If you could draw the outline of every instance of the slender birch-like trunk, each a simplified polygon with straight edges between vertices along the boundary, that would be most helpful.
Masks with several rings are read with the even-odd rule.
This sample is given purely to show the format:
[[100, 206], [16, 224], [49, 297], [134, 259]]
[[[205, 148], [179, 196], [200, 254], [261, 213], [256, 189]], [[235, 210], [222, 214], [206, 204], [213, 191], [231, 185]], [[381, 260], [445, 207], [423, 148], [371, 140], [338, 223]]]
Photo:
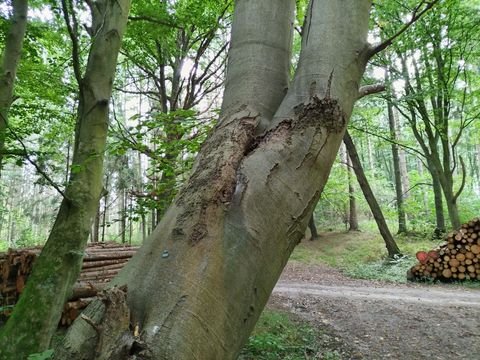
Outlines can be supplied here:
[[8, 126], [8, 113], [14, 98], [14, 86], [16, 74], [22, 51], [27, 22], [28, 0], [12, 0], [13, 13], [10, 20], [10, 24], [6, 38], [5, 46], [0, 61], [0, 151], [0, 174], [1, 176], [2, 165], [5, 152], [6, 131]]
[[47, 242], [35, 264], [26, 286], [12, 314], [0, 333], [0, 359], [26, 359], [30, 354], [46, 350], [57, 327], [63, 306], [80, 271], [84, 251], [98, 207], [99, 200], [102, 193], [103, 161], [108, 125], [109, 101], [111, 94], [117, 59], [123, 34], [125, 30], [130, 6], [130, 0], [98, 0], [94, 4], [92, 11], [92, 26], [94, 34], [85, 73], [79, 84], [79, 106], [71, 174], [58, 215]]

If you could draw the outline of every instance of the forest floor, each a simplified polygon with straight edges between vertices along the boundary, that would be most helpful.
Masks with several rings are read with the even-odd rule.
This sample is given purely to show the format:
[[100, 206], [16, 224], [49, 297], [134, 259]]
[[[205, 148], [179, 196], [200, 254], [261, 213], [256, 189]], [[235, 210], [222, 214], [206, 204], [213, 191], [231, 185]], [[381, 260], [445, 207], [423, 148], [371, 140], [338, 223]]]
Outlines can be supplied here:
[[269, 303], [269, 308], [287, 311], [306, 322], [323, 334], [321, 341], [326, 348], [335, 349], [336, 359], [397, 359], [402, 360], [439, 359], [444, 360], [457, 359], [480, 360], [480, 290], [453, 285], [409, 284], [353, 279], [326, 265], [316, 264], [306, 264], [294, 261], [287, 265], [274, 291]]

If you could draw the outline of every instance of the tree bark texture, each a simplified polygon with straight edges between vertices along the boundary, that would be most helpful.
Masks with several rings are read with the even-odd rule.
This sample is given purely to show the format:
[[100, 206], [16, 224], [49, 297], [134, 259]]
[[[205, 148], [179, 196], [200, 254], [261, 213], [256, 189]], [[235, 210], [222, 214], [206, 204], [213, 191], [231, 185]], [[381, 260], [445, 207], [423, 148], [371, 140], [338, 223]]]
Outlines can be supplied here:
[[344, 140], [345, 144], [352, 163], [353, 168], [357, 177], [358, 182], [361, 188], [365, 198], [369, 205], [378, 227], [380, 233], [385, 243], [388, 252], [388, 256], [392, 258], [396, 255], [400, 255], [401, 253], [389, 229], [379, 205], [371, 189], [366, 177], [353, 141], [348, 132], [345, 133]]
[[24, 36], [26, 31], [28, 4], [28, 0], [12, 0], [13, 13], [11, 19], [1, 60], [0, 67], [0, 176], [1, 174], [5, 148], [6, 132], [8, 124], [8, 113], [13, 101], [14, 86], [16, 74], [22, 51]]
[[[139, 328], [141, 341], [146, 346], [135, 354], [141, 358], [164, 359], [235, 359], [255, 324], [291, 252], [303, 236], [307, 225], [330, 171], [358, 93], [359, 84], [368, 58], [368, 46], [366, 40], [371, 0], [349, 0], [343, 1], [315, 0], [310, 3], [306, 21], [299, 64], [295, 77], [286, 95], [295, 2], [291, 0], [272, 0], [260, 1], [240, 0], [236, 3], [224, 101], [220, 122], [202, 147], [189, 180], [180, 192], [152, 235], [114, 281], [115, 285], [128, 285], [127, 297], [133, 326]], [[86, 322], [80, 319], [66, 339], [71, 359], [80, 359], [79, 339], [95, 335], [94, 330], [78, 331]]]
[[36, 261], [32, 274], [7, 324], [0, 331], [0, 359], [25, 359], [29, 354], [42, 351], [48, 348], [52, 336], [57, 327], [63, 306], [80, 271], [84, 251], [102, 192], [103, 161], [108, 125], [108, 110], [117, 58], [123, 34], [125, 30], [130, 4], [130, 0], [106, 0], [94, 2], [93, 22], [95, 31], [84, 76], [80, 82], [80, 98], [77, 122], [76, 140], [70, 177], [59, 212], [47, 242], [40, 256]]

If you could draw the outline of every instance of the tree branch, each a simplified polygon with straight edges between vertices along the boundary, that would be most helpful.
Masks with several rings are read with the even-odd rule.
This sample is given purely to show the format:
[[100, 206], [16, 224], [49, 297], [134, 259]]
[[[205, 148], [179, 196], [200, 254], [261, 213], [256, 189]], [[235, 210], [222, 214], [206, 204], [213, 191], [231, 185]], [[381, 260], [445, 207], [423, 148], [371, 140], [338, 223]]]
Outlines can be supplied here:
[[366, 85], [359, 88], [358, 93], [357, 100], [369, 95], [382, 92], [385, 91], [386, 87], [385, 84], [379, 84], [381, 83], [377, 84]]
[[182, 29], [184, 28], [170, 21], [163, 20], [148, 16], [142, 15], [144, 16], [130, 16], [127, 18], [131, 21], [141, 21], [150, 22], [156, 24], [174, 28], [178, 29]]
[[[396, 39], [406, 31], [429, 10], [441, 0], [433, 0], [427, 3], [425, 0], [422, 0], [417, 7], [413, 10], [411, 19], [399, 30], [392, 36], [381, 43], [377, 45], [375, 45], [369, 50], [368, 54], [368, 58], [370, 58], [382, 51], [392, 44], [395, 39]], [[425, 9], [421, 10], [422, 6], [426, 3]]]
[[74, 74], [77, 81], [79, 85], [81, 85], [82, 77], [80, 63], [80, 48], [78, 38], [78, 25], [74, 11], [73, 5], [71, 1], [67, 4], [66, 0], [61, 0], [63, 14], [67, 29], [72, 42], [72, 58]]
[[47, 173], [43, 171], [37, 163], [30, 157], [27, 149], [26, 146], [18, 135], [10, 128], [8, 124], [7, 125], [7, 126], [10, 131], [12, 135], [21, 145], [23, 149], [25, 158], [30, 164], [34, 166], [38, 173], [45, 178], [48, 183], [67, 201], [69, 200], [65, 193], [61, 190], [59, 186], [53, 181]]
[[349, 124], [349, 128], [350, 127], [355, 130], [370, 135], [377, 137], [388, 142], [389, 143], [394, 144], [401, 147], [406, 150], [418, 155], [422, 158], [426, 157], [425, 156], [422, 152], [417, 149], [414, 148], [404, 144], [397, 142], [386, 136], [363, 129], [353, 126], [355, 125]]

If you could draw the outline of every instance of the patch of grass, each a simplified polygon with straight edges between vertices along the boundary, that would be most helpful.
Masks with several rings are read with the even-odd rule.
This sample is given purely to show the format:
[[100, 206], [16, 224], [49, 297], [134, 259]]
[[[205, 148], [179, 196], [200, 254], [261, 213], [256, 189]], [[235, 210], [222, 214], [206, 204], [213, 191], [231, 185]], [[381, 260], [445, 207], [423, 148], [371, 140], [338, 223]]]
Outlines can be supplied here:
[[320, 238], [315, 241], [303, 241], [295, 250], [290, 259], [296, 261], [308, 264], [317, 264], [322, 263], [342, 270], [352, 277], [368, 279], [378, 279], [399, 282], [406, 282], [406, 271], [416, 263], [415, 254], [421, 250], [430, 250], [439, 245], [442, 241], [433, 241], [428, 238], [409, 236], [397, 236], [396, 241], [400, 249], [405, 256], [399, 259], [393, 260], [388, 260], [384, 241], [378, 233], [368, 232], [347, 232], [331, 233], [322, 233]]
[[379, 260], [367, 263], [360, 266], [348, 266], [344, 268], [344, 272], [351, 277], [356, 278], [375, 280], [381, 280], [399, 282], [407, 282], [406, 274], [409, 269], [416, 263], [416, 259], [410, 256], [404, 256], [394, 260]]
[[[308, 356], [313, 356], [319, 353], [317, 338], [317, 333], [311, 326], [293, 321], [288, 314], [269, 310], [265, 310], [262, 314], [254, 330], [242, 352], [239, 358], [241, 360], [275, 360], [279, 359], [292, 360], [297, 360], [304, 359]], [[332, 360], [336, 358], [330, 357]]]

